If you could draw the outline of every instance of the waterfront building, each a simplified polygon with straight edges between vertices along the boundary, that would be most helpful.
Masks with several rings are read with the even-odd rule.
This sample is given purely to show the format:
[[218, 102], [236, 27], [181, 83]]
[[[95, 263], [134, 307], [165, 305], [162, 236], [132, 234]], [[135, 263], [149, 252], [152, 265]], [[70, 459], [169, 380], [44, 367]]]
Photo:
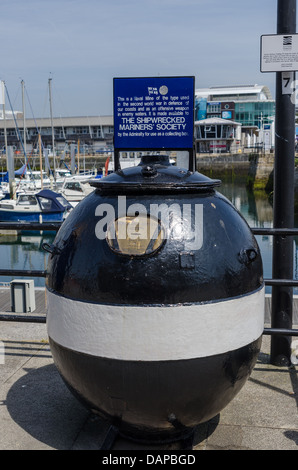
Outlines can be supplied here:
[[[232, 86], [203, 88], [195, 90], [195, 138], [197, 151], [210, 152], [242, 151], [253, 149], [260, 149], [271, 150], [274, 145], [274, 127], [275, 103], [267, 86], [248, 85], [246, 86]], [[81, 116], [77, 117], [63, 117], [26, 119], [26, 153], [38, 152], [38, 133], [40, 129], [43, 147], [51, 152], [54, 140], [55, 153], [70, 152], [70, 145], [80, 143], [80, 150], [86, 154], [93, 154], [99, 152], [104, 148], [113, 146], [113, 116]], [[0, 114], [0, 151], [4, 149], [4, 129], [6, 125], [7, 144], [22, 154], [24, 138], [22, 113], [18, 111], [13, 118], [8, 112], [5, 121]], [[207, 120], [216, 118], [217, 122]], [[196, 123], [205, 120], [200, 125]], [[231, 125], [232, 133], [228, 131]]]
[[195, 122], [195, 143], [196, 153], [224, 153], [228, 152], [235, 153], [239, 152], [241, 141], [241, 124], [237, 122], [219, 117], [213, 117], [196, 121]]
[[[112, 146], [113, 142], [113, 116], [84, 116], [82, 117], [55, 117], [52, 121], [48, 118], [26, 119], [26, 143], [27, 153], [38, 150], [38, 132], [40, 131], [43, 147], [52, 151], [52, 136], [54, 132], [54, 140], [55, 152], [58, 153], [69, 150], [71, 144], [80, 142], [80, 146], [86, 154], [96, 152], [107, 146]], [[13, 119], [0, 120], [0, 149], [4, 149], [4, 128], [6, 124], [7, 142], [8, 146], [12, 146], [15, 150], [23, 152], [22, 142], [24, 142], [23, 121], [22, 116], [18, 115], [16, 121]]]
[[15, 111], [13, 114], [13, 112], [9, 110], [5, 110], [5, 114], [4, 116], [4, 111], [0, 106], [0, 123], [2, 119], [3, 121], [5, 115], [5, 119], [12, 119], [14, 118], [14, 114], [17, 118], [21, 118], [23, 115], [24, 114], [20, 111]]
[[267, 86], [255, 85], [243, 85], [239, 86], [223, 86], [198, 89], [195, 91], [196, 109], [196, 120], [215, 118], [231, 120], [241, 124], [241, 130], [240, 145], [242, 149], [251, 149], [260, 148], [264, 150], [271, 150], [274, 145], [274, 131], [275, 109], [275, 103]]

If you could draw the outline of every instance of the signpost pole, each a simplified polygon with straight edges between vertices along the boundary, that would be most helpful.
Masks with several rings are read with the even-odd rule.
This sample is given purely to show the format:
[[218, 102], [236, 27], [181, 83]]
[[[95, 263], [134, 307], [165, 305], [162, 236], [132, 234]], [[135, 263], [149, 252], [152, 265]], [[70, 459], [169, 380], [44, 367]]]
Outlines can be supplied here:
[[121, 169], [120, 166], [120, 153], [118, 149], [114, 148], [114, 171], [117, 171]]
[[188, 150], [189, 154], [189, 171], [194, 172], [196, 171], [196, 156], [194, 147]]
[[[295, 104], [292, 99], [293, 88], [290, 93], [285, 93], [283, 89], [284, 72], [278, 71], [276, 75], [276, 115], [274, 181], [274, 201], [273, 205], [274, 215], [274, 228], [292, 228], [294, 224], [294, 169], [295, 147]], [[275, 236], [273, 242], [272, 277], [276, 279], [293, 279], [293, 241], [292, 237]], [[273, 286], [272, 291], [272, 328], [292, 329], [292, 314], [293, 288], [286, 286]], [[277, 34], [289, 35], [296, 33], [296, 0], [278, 0], [277, 11]], [[280, 366], [289, 364], [291, 353], [291, 336], [273, 336], [271, 340], [271, 363]], [[292, 76], [295, 78], [295, 71]]]

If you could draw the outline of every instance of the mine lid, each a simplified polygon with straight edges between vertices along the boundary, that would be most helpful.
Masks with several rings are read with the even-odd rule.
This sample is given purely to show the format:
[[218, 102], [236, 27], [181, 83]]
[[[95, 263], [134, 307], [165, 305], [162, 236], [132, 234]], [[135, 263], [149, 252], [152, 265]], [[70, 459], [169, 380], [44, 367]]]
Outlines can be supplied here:
[[172, 165], [169, 160], [169, 157], [165, 155], [144, 155], [139, 165], [119, 170], [101, 178], [96, 178], [89, 181], [90, 185], [102, 192], [125, 194], [134, 192], [135, 193], [185, 192], [210, 191], [215, 187], [220, 185], [221, 181], [210, 178], [196, 171], [194, 172]]

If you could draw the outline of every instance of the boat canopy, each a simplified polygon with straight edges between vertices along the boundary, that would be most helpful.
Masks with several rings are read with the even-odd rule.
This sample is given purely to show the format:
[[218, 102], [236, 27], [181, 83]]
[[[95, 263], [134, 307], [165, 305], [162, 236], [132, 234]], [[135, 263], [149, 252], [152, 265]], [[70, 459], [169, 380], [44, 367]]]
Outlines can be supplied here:
[[43, 212], [63, 212], [72, 209], [73, 206], [60, 194], [48, 189], [44, 189], [39, 192], [35, 195], [38, 201]]
[[27, 173], [27, 164], [24, 164], [22, 167], [15, 171], [15, 175], [17, 176], [21, 176]]
[[[21, 176], [26, 174], [27, 172], [27, 166], [25, 163], [23, 166], [14, 172], [15, 176]], [[2, 172], [0, 173], [1, 177], [1, 182], [9, 182], [9, 173], [8, 171], [6, 172]]]

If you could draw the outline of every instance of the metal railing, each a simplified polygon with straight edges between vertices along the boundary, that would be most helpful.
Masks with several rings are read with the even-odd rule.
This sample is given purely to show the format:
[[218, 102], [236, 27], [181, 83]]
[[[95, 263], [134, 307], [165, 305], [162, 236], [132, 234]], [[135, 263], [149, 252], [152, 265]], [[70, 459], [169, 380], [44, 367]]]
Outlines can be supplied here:
[[[298, 236], [298, 228], [286, 229], [288, 228], [252, 228], [253, 235], [268, 235], [285, 237], [294, 236]], [[298, 287], [298, 280], [292, 279], [264, 279], [265, 286], [279, 286]], [[274, 328], [264, 328], [263, 335], [277, 335], [298, 336], [298, 329]]]
[[[0, 230], [12, 230], [19, 231], [23, 230], [38, 231], [53, 231], [57, 232], [61, 226], [62, 222], [42, 223], [30, 223], [8, 222], [0, 222]], [[20, 270], [4, 269], [0, 269], [0, 276], [15, 276], [46, 277], [47, 273], [45, 270]], [[1, 321], [1, 315], [0, 318]]]
[[[29, 231], [52, 231], [57, 232], [61, 226], [62, 222], [40, 223], [29, 223], [7, 222], [0, 222], [0, 230]], [[16, 315], [12, 313], [3, 314], [3, 312], [0, 316], [0, 321], [5, 321], [33, 323], [46, 323], [46, 315]], [[47, 274], [46, 270], [22, 270], [4, 269], [0, 269], [0, 276], [8, 276], [41, 277], [45, 278]]]

